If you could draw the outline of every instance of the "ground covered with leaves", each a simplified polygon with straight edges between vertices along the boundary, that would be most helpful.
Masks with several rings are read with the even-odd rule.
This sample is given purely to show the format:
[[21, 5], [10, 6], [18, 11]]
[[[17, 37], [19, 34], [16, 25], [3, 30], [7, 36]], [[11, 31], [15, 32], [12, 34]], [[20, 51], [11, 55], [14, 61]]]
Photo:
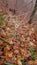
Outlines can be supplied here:
[[37, 65], [37, 25], [33, 23], [32, 24], [26, 23], [20, 18], [22, 17], [18, 17], [14, 15], [15, 16], [11, 16], [7, 14], [0, 14], [0, 65]]

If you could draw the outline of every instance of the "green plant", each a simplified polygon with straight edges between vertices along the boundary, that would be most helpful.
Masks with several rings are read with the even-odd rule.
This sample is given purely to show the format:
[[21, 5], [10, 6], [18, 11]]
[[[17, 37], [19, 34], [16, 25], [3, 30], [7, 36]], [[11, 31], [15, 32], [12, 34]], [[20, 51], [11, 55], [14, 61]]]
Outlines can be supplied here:
[[7, 25], [8, 23], [9, 22], [5, 22], [3, 17], [4, 15], [5, 14], [0, 14], [0, 25]]
[[14, 63], [15, 64], [12, 64], [8, 62], [4, 61], [3, 65], [18, 65]]
[[34, 53], [35, 49], [34, 47], [30, 47], [31, 59], [31, 60], [35, 60], [36, 58], [35, 51]]
[[4, 24], [3, 23], [3, 18], [1, 14], [0, 16], [0, 25]]
[[4, 16], [4, 14], [0, 14], [0, 25], [6, 25], [6, 21], [5, 23], [3, 16]]

